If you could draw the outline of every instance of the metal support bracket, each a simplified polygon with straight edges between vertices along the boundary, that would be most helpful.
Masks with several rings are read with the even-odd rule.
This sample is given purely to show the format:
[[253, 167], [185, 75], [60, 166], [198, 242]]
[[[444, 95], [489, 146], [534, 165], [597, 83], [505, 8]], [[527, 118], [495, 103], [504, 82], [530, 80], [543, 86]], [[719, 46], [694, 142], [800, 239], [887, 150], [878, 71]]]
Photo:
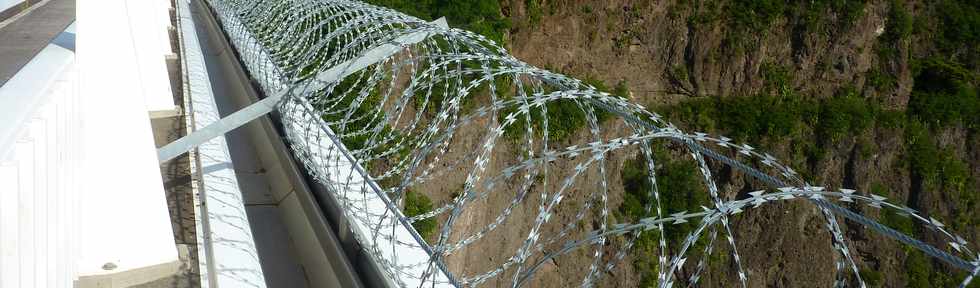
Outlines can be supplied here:
[[[318, 74], [312, 79], [279, 91], [273, 95], [246, 107], [209, 125], [158, 149], [158, 157], [161, 163], [175, 158], [208, 141], [242, 126], [275, 110], [281, 100], [288, 94], [292, 92], [293, 87], [305, 87], [304, 90], [314, 90], [321, 89], [328, 83], [332, 83], [370, 66], [392, 57], [406, 46], [418, 43], [439, 32], [438, 30], [424, 30], [401, 36], [388, 43], [379, 46], [368, 51], [358, 58], [346, 61]], [[431, 22], [431, 24], [444, 30], [450, 29], [444, 17]]]

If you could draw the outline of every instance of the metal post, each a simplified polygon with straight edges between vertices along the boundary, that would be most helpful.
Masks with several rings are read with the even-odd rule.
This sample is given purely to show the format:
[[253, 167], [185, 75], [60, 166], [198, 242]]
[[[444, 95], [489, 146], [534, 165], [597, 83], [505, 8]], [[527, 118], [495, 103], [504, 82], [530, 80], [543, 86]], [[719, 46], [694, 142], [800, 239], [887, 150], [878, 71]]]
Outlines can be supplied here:
[[[184, 137], [158, 149], [158, 156], [161, 163], [172, 159], [216, 137], [229, 132], [273, 111], [285, 96], [292, 92], [292, 88], [301, 87], [308, 91], [314, 91], [322, 88], [328, 83], [332, 83], [379, 62], [389, 58], [397, 53], [406, 46], [418, 43], [432, 35], [433, 31], [419, 31], [396, 38], [392, 42], [381, 45], [364, 53], [361, 57], [342, 63], [320, 73], [315, 77], [303, 83], [295, 84], [289, 88], [281, 90], [273, 95], [240, 110]], [[443, 29], [449, 29], [445, 18], [440, 18], [430, 23]]]

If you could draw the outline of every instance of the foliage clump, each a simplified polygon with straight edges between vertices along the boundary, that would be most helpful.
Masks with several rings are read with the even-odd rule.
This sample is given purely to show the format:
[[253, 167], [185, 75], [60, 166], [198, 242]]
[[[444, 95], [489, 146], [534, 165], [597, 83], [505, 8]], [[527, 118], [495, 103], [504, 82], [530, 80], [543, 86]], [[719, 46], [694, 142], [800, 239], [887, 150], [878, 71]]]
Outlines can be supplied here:
[[[409, 190], [407, 190], [405, 194], [404, 203], [404, 215], [409, 218], [425, 214], [431, 212], [433, 209], [432, 202], [426, 195]], [[426, 219], [413, 222], [412, 225], [422, 238], [428, 240], [432, 239], [437, 227], [436, 218], [426, 218]]]
[[747, 29], [753, 31], [764, 31], [776, 20], [781, 17], [787, 9], [787, 1], [781, 0], [736, 0], [732, 1], [733, 6], [730, 10], [732, 21], [738, 28]]
[[859, 134], [872, 126], [875, 116], [874, 105], [857, 95], [856, 91], [852, 89], [845, 89], [843, 92], [831, 98], [825, 100], [820, 103], [820, 112], [819, 123], [817, 127], [817, 132], [821, 139], [837, 142], [850, 136]]
[[967, 67], [975, 68], [979, 65], [980, 57], [980, 1], [970, 0], [941, 0], [936, 6], [935, 17], [941, 20], [938, 31], [939, 37], [935, 41], [944, 54], [951, 55]]
[[[524, 136], [529, 124], [536, 133], [532, 137], [541, 137], [546, 133], [550, 141], [560, 142], [568, 139], [577, 132], [587, 127], [588, 123], [587, 109], [591, 109], [597, 123], [600, 124], [611, 119], [612, 114], [603, 107], [587, 100], [569, 99], [558, 99], [549, 101], [542, 107], [531, 107], [525, 114], [519, 111], [518, 106], [527, 103], [518, 103], [500, 110], [498, 117], [498, 123], [504, 123], [509, 115], [514, 114], [516, 121], [505, 127], [504, 137], [511, 140], [516, 140]], [[612, 90], [603, 81], [588, 77], [583, 83], [600, 92], [611, 93], [612, 97], [627, 98], [629, 94], [628, 86], [625, 81], [621, 81]], [[515, 93], [505, 91], [515, 89], [507, 85], [498, 85], [497, 90], [501, 99], [512, 99]], [[531, 96], [535, 94], [546, 95], [552, 91], [548, 89], [536, 92], [526, 86], [525, 95]], [[547, 130], [544, 124], [547, 119]]]
[[[898, 153], [904, 157], [891, 168], [906, 171], [912, 176], [912, 197], [906, 204], [915, 209], [926, 209], [919, 206], [922, 199], [946, 199], [954, 203], [944, 214], [935, 216], [952, 220], [953, 231], [975, 229], [979, 223], [976, 212], [980, 199], [970, 165], [954, 147], [941, 145], [936, 136], [943, 131], [963, 128], [968, 137], [977, 133], [980, 123], [980, 98], [977, 93], [977, 75], [954, 57], [931, 57], [914, 61], [913, 89], [906, 109], [886, 109], [876, 99], [863, 96], [857, 89], [846, 87], [833, 97], [822, 99], [802, 97], [787, 84], [791, 74], [777, 67], [764, 66], [759, 76], [767, 80], [766, 90], [752, 95], [703, 97], [660, 108], [670, 121], [687, 125], [691, 129], [732, 136], [737, 140], [765, 146], [782, 143], [807, 144], [804, 155], [790, 153], [790, 163], [810, 163], [823, 160], [834, 147], [829, 145], [868, 134], [871, 128], [886, 129], [887, 133], [900, 133], [905, 138]], [[904, 260], [905, 284], [909, 287], [955, 286], [962, 277], [951, 275], [927, 256], [909, 247], [905, 247], [908, 257]], [[919, 225], [909, 218], [884, 209], [880, 220], [886, 225], [909, 235], [919, 234]], [[867, 84], [874, 86], [895, 86], [895, 79], [879, 75], [878, 79]], [[882, 183], [871, 185], [871, 192], [880, 195], [890, 195]], [[881, 283], [874, 273], [867, 271], [862, 274], [872, 283]], [[901, 33], [911, 33], [901, 28], [894, 37], [909, 37]], [[854, 145], [874, 145], [855, 140]], [[811, 163], [810, 170], [817, 169]]]
[[[710, 206], [710, 201], [701, 175], [693, 159], [680, 160], [678, 155], [670, 155], [663, 145], [654, 144], [653, 148], [656, 176], [656, 183], [660, 198], [660, 205], [666, 215], [686, 211], [691, 212], [700, 211], [702, 206]], [[625, 162], [621, 171], [621, 178], [623, 182], [624, 194], [623, 202], [616, 212], [617, 218], [635, 222], [642, 218], [655, 216], [645, 210], [646, 206], [657, 207], [652, 192], [653, 186], [649, 178], [650, 174], [648, 168], [646, 159], [642, 154]], [[698, 224], [696, 220], [686, 223], [665, 225], [663, 232], [670, 247], [679, 247], [688, 234], [694, 231]], [[656, 257], [640, 257], [634, 260], [634, 266], [641, 272], [641, 287], [651, 287], [656, 285], [657, 266]], [[649, 256], [658, 252], [659, 231], [650, 230], [642, 232], [635, 245], [637, 250]], [[705, 239], [700, 239], [690, 251], [696, 251], [705, 245]]]
[[948, 126], [962, 124], [971, 129], [977, 129], [980, 124], [980, 100], [976, 88], [977, 79], [972, 72], [954, 62], [933, 58], [920, 62], [915, 80], [915, 85], [908, 104], [910, 114], [918, 120], [936, 127]]
[[510, 21], [501, 14], [500, 2], [496, 0], [364, 0], [368, 3], [383, 6], [426, 20], [432, 20], [442, 17], [446, 17], [448, 22], [451, 27], [463, 29], [483, 35], [499, 43], [504, 43], [504, 36], [511, 26]]

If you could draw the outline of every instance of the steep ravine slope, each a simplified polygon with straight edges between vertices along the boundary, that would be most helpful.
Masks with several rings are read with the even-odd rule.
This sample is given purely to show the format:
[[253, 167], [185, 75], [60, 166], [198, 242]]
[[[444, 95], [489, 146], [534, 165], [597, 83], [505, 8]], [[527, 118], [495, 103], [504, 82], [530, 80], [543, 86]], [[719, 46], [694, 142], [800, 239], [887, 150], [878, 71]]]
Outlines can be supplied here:
[[[512, 54], [531, 64], [628, 91], [624, 94], [686, 129], [725, 135], [765, 150], [800, 170], [806, 180], [833, 188], [854, 188], [864, 193], [875, 193], [939, 219], [972, 243], [980, 239], [980, 136], [980, 100], [977, 95], [980, 48], [980, 2], [965, 0], [915, 1], [891, 0], [845, 1], [763, 1], [743, 0], [697, 1], [599, 0], [379, 0], [369, 1], [425, 18], [447, 16], [452, 24], [503, 41]], [[832, 284], [835, 256], [822, 214], [811, 205], [792, 201], [743, 214], [732, 220], [750, 287], [825, 287]], [[840, 221], [863, 277], [870, 287], [947, 287], [957, 285], [962, 273], [849, 221]], [[646, 287], [656, 278], [655, 250], [639, 245], [599, 283], [605, 287]], [[650, 201], [637, 196], [632, 154], [610, 154], [611, 175], [622, 175], [622, 179], [611, 179], [610, 205], [620, 221], [629, 220], [634, 202]], [[484, 263], [508, 248], [509, 234], [523, 235], [527, 229], [518, 227], [493, 234], [489, 242], [449, 262], [473, 273], [492, 266]], [[578, 251], [571, 257], [561, 258], [540, 273], [533, 287], [562, 287], [579, 285], [583, 263], [561, 263], [587, 257], [590, 251]], [[730, 287], [739, 281], [727, 245], [719, 245], [698, 285], [706, 287]], [[853, 205], [856, 210], [947, 250], [949, 246], [903, 217]], [[723, 197], [737, 198], [762, 186], [713, 164]], [[675, 179], [679, 186], [690, 180], [684, 162], [667, 163], [661, 177]], [[435, 201], [445, 201], [460, 184], [447, 180], [445, 185], [422, 190]], [[519, 217], [534, 217], [533, 207], [519, 207]], [[604, 131], [616, 132], [622, 121], [607, 121]], [[500, 148], [498, 162], [507, 162], [507, 148]], [[570, 219], [575, 211], [558, 212], [557, 219]], [[697, 202], [679, 200], [682, 206], [697, 207]], [[689, 267], [678, 276], [683, 278], [693, 272]]]
[[[683, 127], [730, 136], [763, 147], [803, 171], [809, 181], [833, 187], [846, 187], [877, 193], [955, 225], [955, 229], [973, 242], [978, 239], [977, 203], [980, 181], [977, 103], [978, 4], [965, 1], [912, 2], [892, 1], [793, 1], [787, 4], [763, 1], [551, 1], [509, 1], [502, 9], [514, 25], [508, 38], [510, 50], [522, 60], [579, 77], [593, 77], [611, 83], [627, 81], [633, 100], [647, 105]], [[736, 220], [736, 234], [752, 287], [823, 287], [832, 282], [833, 253], [819, 213], [808, 205], [782, 204], [777, 207], [751, 213]], [[907, 251], [902, 245], [865, 230], [850, 222], [846, 228], [866, 281], [877, 287], [925, 287], [952, 286], [956, 279], [944, 265]], [[725, 287], [737, 282], [730, 259], [703, 280], [702, 285]], [[751, 185], [738, 178], [721, 179], [730, 198]], [[915, 234], [917, 228], [892, 216], [884, 221]], [[855, 207], [870, 216], [878, 212]]]

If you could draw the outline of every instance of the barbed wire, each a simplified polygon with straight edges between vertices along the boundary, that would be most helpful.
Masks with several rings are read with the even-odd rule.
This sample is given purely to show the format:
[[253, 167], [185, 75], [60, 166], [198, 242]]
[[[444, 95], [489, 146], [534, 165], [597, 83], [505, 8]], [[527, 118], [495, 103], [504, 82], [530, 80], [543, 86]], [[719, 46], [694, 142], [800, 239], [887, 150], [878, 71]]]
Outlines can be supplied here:
[[[980, 258], [965, 239], [947, 230], [944, 224], [904, 206], [889, 203], [883, 196], [843, 189], [829, 190], [809, 184], [787, 165], [749, 145], [701, 133], [687, 133], [645, 108], [578, 80], [524, 63], [484, 36], [458, 29], [449, 29], [391, 10], [354, 1], [326, 0], [207, 0], [248, 72], [266, 95], [289, 92], [279, 109], [291, 147], [312, 175], [335, 194], [347, 218], [370, 224], [371, 236], [355, 235], [397, 285], [424, 287], [441, 285], [476, 286], [489, 282], [513, 286], [525, 284], [553, 259], [582, 250], [592, 251], [580, 286], [591, 286], [623, 260], [644, 232], [657, 234], [658, 286], [671, 288], [688, 258], [700, 257], [687, 285], [697, 285], [709, 256], [721, 250], [714, 247], [718, 233], [723, 236], [742, 287], [748, 286], [732, 219], [744, 211], [781, 201], [804, 199], [820, 210], [836, 254], [834, 287], [853, 281], [865, 287], [837, 217], [845, 217], [969, 273], [962, 283], [965, 287], [980, 270]], [[665, 193], [687, 193], [691, 191], [661, 191], [657, 184], [658, 164], [653, 147], [667, 145], [685, 152], [695, 164], [709, 196], [701, 211], [666, 212], [660, 197]], [[612, 219], [611, 182], [619, 168], [611, 158], [637, 154], [647, 173], [649, 202], [643, 204], [644, 215], [620, 224]], [[943, 250], [883, 225], [852, 210], [860, 207], [890, 209], [927, 227], [950, 246]], [[427, 36], [417, 43], [401, 46], [398, 52], [339, 79], [327, 81], [321, 76], [332, 68], [366, 57], [374, 49], [416, 32]], [[711, 165], [729, 167], [769, 187], [736, 199], [721, 192]], [[411, 191], [442, 190], [455, 184], [460, 190], [438, 198], [431, 212], [408, 216], [401, 211]], [[698, 223], [674, 250], [669, 249], [666, 227], [686, 223]], [[469, 253], [501, 253], [499, 260], [482, 266], [468, 266]], [[438, 222], [437, 233], [426, 239], [409, 226], [427, 221]], [[504, 239], [523, 235], [509, 247], [491, 251], [484, 249]], [[405, 259], [403, 249], [423, 249], [427, 259]], [[397, 227], [411, 229], [413, 242], [396, 236]], [[386, 210], [373, 210], [365, 203], [384, 199]], [[707, 242], [699, 256], [688, 252], [699, 241]], [[489, 215], [484, 223], [473, 223], [479, 215]], [[343, 145], [326, 145], [323, 140]], [[398, 221], [383, 220], [393, 215]]]

